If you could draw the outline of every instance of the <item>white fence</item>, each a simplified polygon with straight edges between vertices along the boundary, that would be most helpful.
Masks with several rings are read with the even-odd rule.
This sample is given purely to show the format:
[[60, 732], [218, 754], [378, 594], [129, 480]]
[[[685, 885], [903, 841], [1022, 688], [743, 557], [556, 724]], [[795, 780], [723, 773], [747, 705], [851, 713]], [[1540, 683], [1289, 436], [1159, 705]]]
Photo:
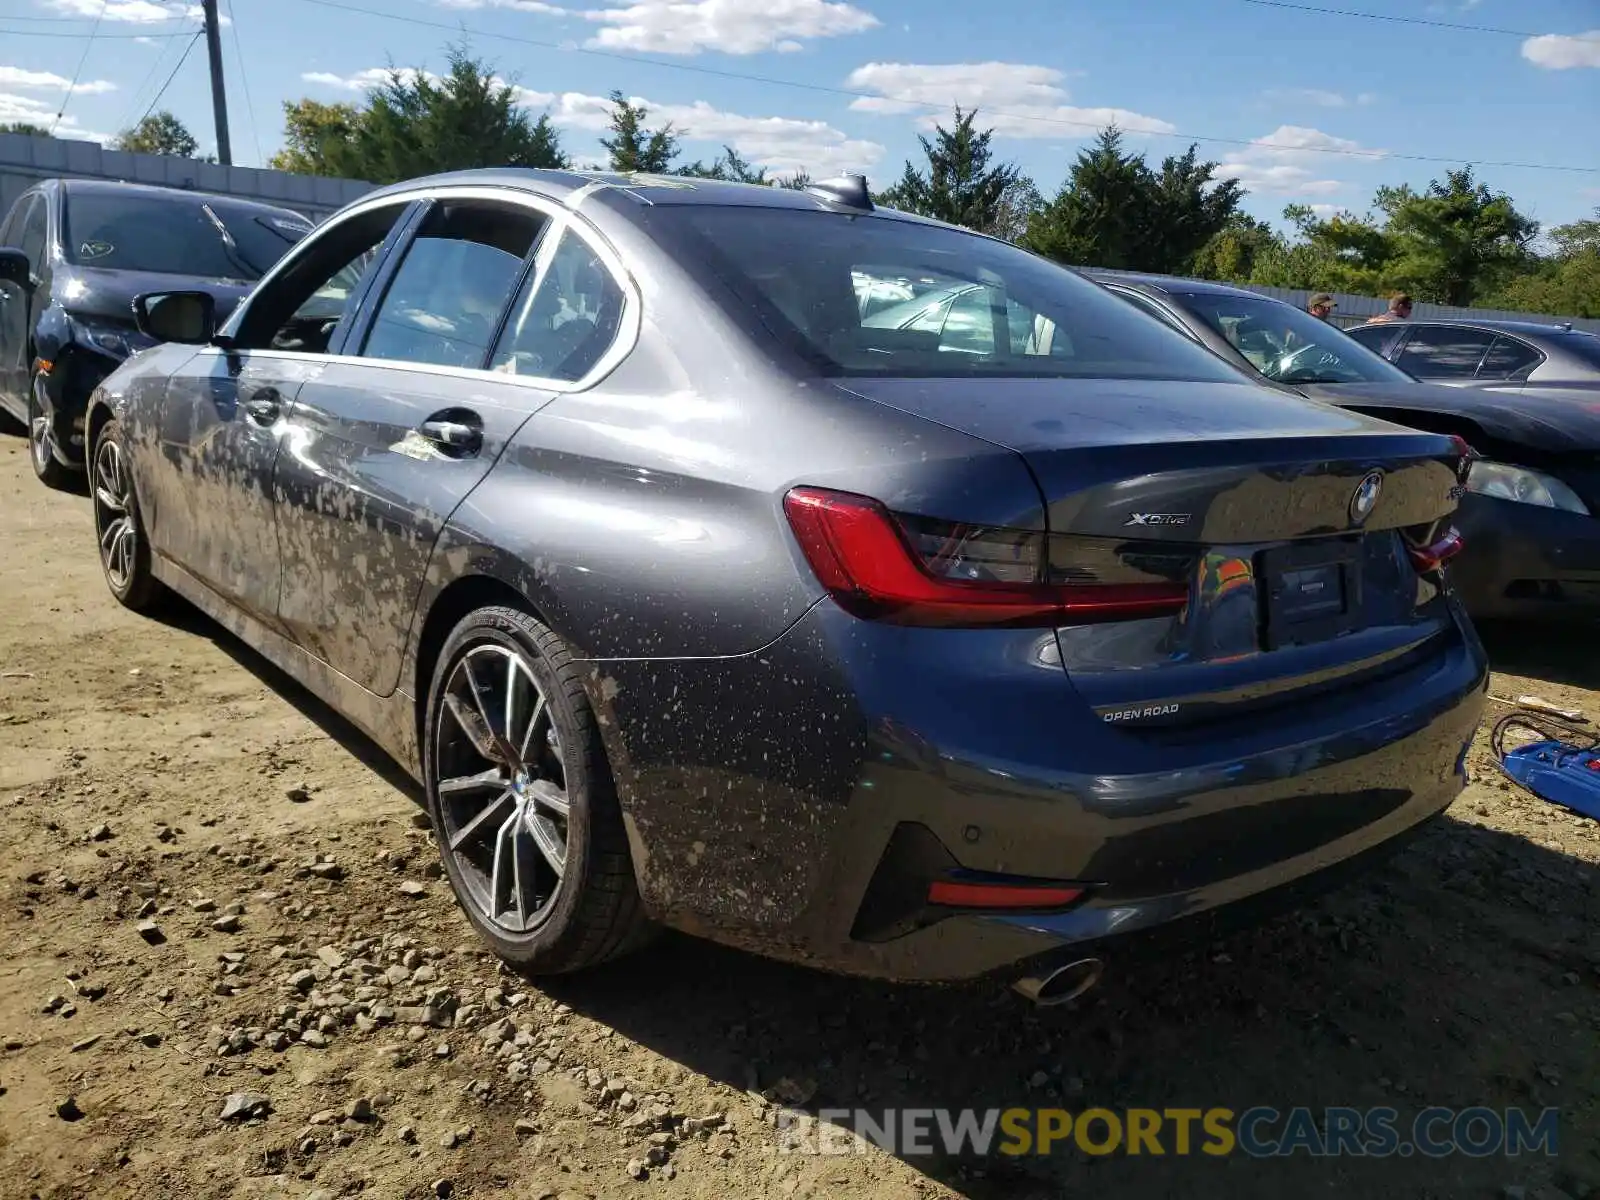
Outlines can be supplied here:
[[316, 222], [374, 187], [361, 181], [301, 175], [266, 169], [224, 166], [176, 156], [141, 154], [108, 150], [93, 142], [0, 133], [0, 217], [23, 191], [41, 179], [65, 177], [133, 182], [219, 193], [293, 209]]

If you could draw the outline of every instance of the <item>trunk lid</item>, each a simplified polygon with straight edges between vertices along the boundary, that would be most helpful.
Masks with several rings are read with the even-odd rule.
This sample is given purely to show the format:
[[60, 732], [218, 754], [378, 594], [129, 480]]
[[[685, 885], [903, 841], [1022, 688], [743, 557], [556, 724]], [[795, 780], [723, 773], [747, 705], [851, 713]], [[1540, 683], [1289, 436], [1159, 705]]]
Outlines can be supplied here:
[[[1354, 686], [1415, 667], [1460, 634], [1437, 573], [1417, 572], [1407, 548], [1430, 543], [1460, 500], [1459, 451], [1449, 439], [1255, 386], [1174, 381], [899, 379], [849, 381], [855, 393], [1016, 450], [1029, 465], [1043, 494], [1048, 582], [1125, 584], [1184, 581], [1190, 600], [1177, 615], [1062, 627], [1056, 633], [1062, 664], [1079, 692], [1106, 721], [1178, 733], [1201, 724], [1260, 713], [1289, 697]], [[959, 521], [958, 513], [924, 516]]]

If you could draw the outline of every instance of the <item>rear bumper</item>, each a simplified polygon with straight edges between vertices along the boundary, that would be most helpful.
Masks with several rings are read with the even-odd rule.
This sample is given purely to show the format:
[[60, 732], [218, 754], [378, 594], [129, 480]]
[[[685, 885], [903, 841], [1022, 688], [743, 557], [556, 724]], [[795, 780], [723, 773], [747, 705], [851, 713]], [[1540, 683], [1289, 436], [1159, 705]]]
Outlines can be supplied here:
[[1459, 506], [1456, 524], [1466, 540], [1466, 549], [1450, 569], [1454, 587], [1475, 619], [1535, 618], [1548, 619], [1592, 619], [1600, 614], [1600, 518], [1470, 494]]
[[[738, 659], [596, 663], [591, 688], [607, 736], [646, 904], [659, 919], [692, 933], [828, 969], [902, 980], [956, 980], [1021, 969], [1072, 947], [1121, 939], [1242, 905], [1293, 901], [1291, 890], [1397, 838], [1443, 810], [1461, 789], [1464, 749], [1478, 723], [1488, 671], [1470, 628], [1403, 677], [1297, 705], [1290, 711], [1179, 736], [1109, 727], [1090, 713], [1036, 631], [961, 632], [898, 629], [855, 621], [824, 601], [774, 646]], [[863, 903], [899, 865], [887, 851], [909, 828], [965, 869], [1092, 883], [1088, 902], [1054, 914], [951, 917], [888, 937], [862, 932]]]

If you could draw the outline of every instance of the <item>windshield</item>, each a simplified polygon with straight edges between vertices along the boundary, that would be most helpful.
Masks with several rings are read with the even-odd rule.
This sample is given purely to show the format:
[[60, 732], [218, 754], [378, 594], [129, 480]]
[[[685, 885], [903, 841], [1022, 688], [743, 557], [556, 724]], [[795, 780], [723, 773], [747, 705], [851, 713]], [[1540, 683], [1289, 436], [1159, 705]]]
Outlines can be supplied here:
[[650, 214], [668, 240], [682, 241], [681, 253], [707, 261], [739, 300], [736, 316], [754, 309], [770, 332], [828, 374], [845, 376], [1024, 377], [1127, 377], [1240, 382], [1240, 373], [1185, 337], [1143, 316], [1091, 281], [1008, 244], [945, 228], [885, 218], [791, 209], [687, 205], [663, 206]]
[[176, 274], [248, 283], [256, 281], [311, 229], [310, 223], [288, 212], [188, 192], [157, 193], [75, 192], [67, 191], [63, 242], [68, 260], [75, 264], [113, 270]]
[[1414, 383], [1412, 377], [1332, 325], [1290, 305], [1265, 298], [1217, 293], [1178, 294], [1182, 303], [1224, 337], [1264, 376], [1284, 384], [1331, 384], [1373, 382]]

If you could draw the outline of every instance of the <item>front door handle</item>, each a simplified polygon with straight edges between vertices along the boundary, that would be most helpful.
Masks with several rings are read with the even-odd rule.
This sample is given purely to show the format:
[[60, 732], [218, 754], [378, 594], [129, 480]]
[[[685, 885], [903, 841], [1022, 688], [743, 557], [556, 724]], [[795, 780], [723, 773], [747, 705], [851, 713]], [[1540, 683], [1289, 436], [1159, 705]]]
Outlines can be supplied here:
[[251, 421], [264, 426], [270, 426], [277, 421], [281, 412], [281, 397], [275, 388], [261, 388], [243, 406], [248, 417]]
[[459, 456], [476, 454], [481, 447], [483, 439], [481, 428], [464, 420], [436, 417], [423, 421], [417, 430], [421, 436], [448, 453]]

